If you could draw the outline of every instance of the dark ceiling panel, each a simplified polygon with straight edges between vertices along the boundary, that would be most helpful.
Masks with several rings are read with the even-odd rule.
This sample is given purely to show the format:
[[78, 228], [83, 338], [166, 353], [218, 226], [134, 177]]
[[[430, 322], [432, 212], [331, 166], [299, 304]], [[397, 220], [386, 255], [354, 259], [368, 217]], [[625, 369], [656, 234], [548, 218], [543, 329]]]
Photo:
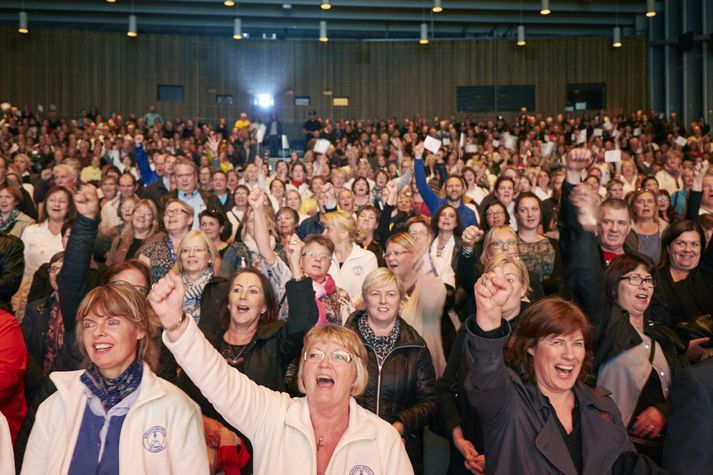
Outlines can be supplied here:
[[27, 11], [30, 26], [126, 32], [129, 14], [137, 15], [139, 33], [184, 34], [191, 35], [232, 36], [233, 18], [241, 17], [243, 31], [251, 38], [262, 38], [263, 34], [281, 39], [317, 39], [319, 20], [327, 20], [330, 40], [397, 40], [418, 38], [420, 23], [428, 23], [431, 39], [514, 38], [518, 24], [526, 25], [528, 38], [583, 36], [609, 36], [613, 26], [622, 26], [625, 35], [635, 33], [636, 17], [644, 14], [645, 0], [559, 0], [551, 2], [552, 14], [545, 16], [539, 15], [540, 1], [500, 0], [480, 1], [442, 0], [444, 11], [438, 14], [431, 13], [432, 0], [332, 0], [332, 9], [325, 11], [318, 8], [322, 0], [236, 0], [236, 7], [225, 7], [222, 0], [118, 0], [114, 3], [98, 0], [26, 0], [0, 2], [0, 24], [17, 24], [19, 10]]

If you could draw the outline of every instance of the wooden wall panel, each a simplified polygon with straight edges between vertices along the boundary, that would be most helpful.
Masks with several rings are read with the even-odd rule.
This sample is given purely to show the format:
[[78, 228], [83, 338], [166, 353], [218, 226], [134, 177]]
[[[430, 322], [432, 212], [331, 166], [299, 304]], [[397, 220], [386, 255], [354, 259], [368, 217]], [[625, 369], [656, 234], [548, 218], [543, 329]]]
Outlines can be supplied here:
[[[311, 107], [323, 116], [358, 118], [413, 115], [446, 116], [456, 112], [455, 91], [458, 85], [536, 84], [538, 112], [548, 114], [561, 112], [565, 106], [565, 84], [579, 82], [606, 82], [608, 110], [633, 110], [646, 107], [648, 95], [646, 40], [642, 37], [626, 38], [623, 49], [613, 51], [607, 38], [581, 38], [530, 40], [526, 48], [517, 48], [512, 41], [443, 41], [423, 47], [413, 42], [340, 42], [247, 40], [239, 42], [225, 38], [142, 34], [134, 41], [119, 33], [33, 29], [30, 35], [22, 36], [10, 27], [0, 28], [4, 57], [0, 64], [0, 100], [21, 104], [55, 104], [61, 114], [76, 114], [82, 108], [95, 105], [102, 111], [143, 112], [153, 103], [167, 117], [235, 118], [241, 111], [257, 112], [251, 104], [252, 95], [262, 92], [275, 94], [277, 111], [285, 123], [302, 123]], [[156, 102], [157, 84], [183, 84], [185, 93], [184, 103]], [[294, 107], [294, 95], [310, 95], [312, 106]], [[215, 94], [233, 94], [233, 105], [218, 105]], [[349, 97], [349, 107], [332, 107], [332, 97]], [[324, 91], [332, 91], [332, 96], [323, 95]]]

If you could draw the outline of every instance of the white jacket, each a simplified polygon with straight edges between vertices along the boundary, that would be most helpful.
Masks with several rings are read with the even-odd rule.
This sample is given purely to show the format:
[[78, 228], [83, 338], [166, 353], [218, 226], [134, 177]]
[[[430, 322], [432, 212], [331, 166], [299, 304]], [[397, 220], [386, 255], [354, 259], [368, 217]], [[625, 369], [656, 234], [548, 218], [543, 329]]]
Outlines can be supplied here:
[[[273, 391], [258, 385], [229, 365], [205, 338], [192, 319], [188, 319], [188, 328], [177, 342], [170, 342], [164, 332], [163, 341], [175, 357], [177, 362], [207, 398], [228, 422], [248, 437], [254, 448], [254, 475], [271, 475], [296, 474], [315, 475], [317, 470], [315, 437], [306, 398], [291, 398], [286, 394]], [[336, 447], [324, 475], [413, 475], [413, 470], [399, 435], [390, 424], [360, 406], [351, 397], [348, 427]]]
[[[139, 386], [137, 399], [129, 410], [121, 428], [119, 448], [120, 475], [159, 474], [182, 473], [196, 475], [210, 473], [200, 408], [174, 385], [157, 377], [145, 363], [142, 380]], [[21, 473], [29, 475], [48, 474], [66, 474], [69, 470], [87, 403], [87, 397], [80, 376], [84, 371], [54, 372], [49, 376], [57, 388], [56, 392], [40, 405], [27, 447]]]
[[362, 284], [367, 275], [372, 271], [378, 268], [378, 263], [376, 257], [373, 252], [362, 248], [357, 244], [353, 243], [352, 249], [348, 257], [340, 266], [334, 254], [333, 255], [330, 268], [328, 272], [334, 280], [337, 287], [344, 289], [349, 295], [353, 302], [362, 296]]
[[15, 473], [13, 446], [9, 427], [7, 421], [4, 415], [0, 411], [0, 475], [14, 475]]

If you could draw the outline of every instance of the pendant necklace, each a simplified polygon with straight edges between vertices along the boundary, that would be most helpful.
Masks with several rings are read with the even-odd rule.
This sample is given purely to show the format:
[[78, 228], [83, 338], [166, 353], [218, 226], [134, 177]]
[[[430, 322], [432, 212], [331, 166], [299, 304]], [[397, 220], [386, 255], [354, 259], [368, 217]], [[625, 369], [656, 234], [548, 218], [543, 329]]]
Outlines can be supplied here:
[[324, 445], [325, 440], [332, 434], [343, 428], [343, 424], [339, 424], [341, 425], [336, 426], [320, 436], [316, 445], [317, 447], [318, 452]]

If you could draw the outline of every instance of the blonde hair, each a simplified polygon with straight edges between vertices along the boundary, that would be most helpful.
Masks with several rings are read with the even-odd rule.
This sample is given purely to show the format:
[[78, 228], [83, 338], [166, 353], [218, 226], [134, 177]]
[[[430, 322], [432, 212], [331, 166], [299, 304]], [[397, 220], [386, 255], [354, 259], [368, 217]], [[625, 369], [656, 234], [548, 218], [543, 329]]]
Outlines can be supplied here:
[[208, 250], [210, 257], [208, 267], [210, 267], [216, 260], [218, 253], [214, 244], [210, 238], [201, 230], [190, 230], [183, 238], [180, 242], [176, 250], [176, 262], [171, 270], [173, 273], [180, 274], [184, 272], [183, 264], [181, 258], [183, 249], [191, 238], [196, 237], [202, 240]]
[[[156, 205], [152, 200], [146, 199], [134, 199], [135, 205], [132, 214], [133, 215], [139, 207], [146, 207], [150, 209], [152, 213], [152, 220], [150, 232], [145, 239], [155, 234], [158, 230], [159, 225], [158, 222], [158, 211]], [[129, 220], [125, 225], [121, 235], [121, 240], [128, 242], [134, 239], [134, 230], [133, 221]]]
[[[386, 242], [384, 248], [387, 249], [389, 244], [393, 243], [398, 245], [409, 251], [413, 252], [415, 258], [415, 262], [419, 263], [421, 259], [427, 250], [427, 248], [423, 249], [420, 246], [413, 236], [407, 232], [399, 232], [392, 235]], [[428, 231], [431, 232], [430, 226]]]
[[356, 378], [351, 388], [351, 395], [358, 398], [365, 390], [368, 384], [369, 379], [367, 367], [367, 355], [366, 350], [359, 335], [349, 328], [331, 324], [314, 326], [305, 336], [303, 340], [303, 356], [300, 360], [297, 379], [298, 388], [302, 393], [306, 393], [305, 385], [303, 381], [304, 375], [305, 355], [312, 346], [320, 342], [328, 342], [333, 343], [342, 347], [351, 355], [356, 366]]
[[483, 244], [483, 250], [480, 258], [482, 263], [485, 264], [489, 260], [488, 255], [488, 250], [494, 240], [494, 234], [499, 233], [510, 234], [513, 240], [517, 243], [518, 239], [517, 235], [513, 228], [508, 225], [501, 225], [491, 228], [490, 230], [485, 236]]
[[370, 291], [376, 288], [381, 288], [394, 283], [396, 284], [401, 301], [404, 298], [405, 292], [401, 282], [393, 271], [387, 268], [382, 267], [371, 271], [365, 278], [362, 284], [362, 297], [365, 301]]
[[357, 228], [356, 223], [351, 213], [339, 210], [327, 213], [321, 217], [321, 222], [325, 225], [331, 225], [339, 230], [347, 232], [351, 241], [355, 241], [357, 237]]
[[83, 363], [89, 362], [83, 338], [84, 328], [82, 322], [86, 316], [92, 313], [102, 318], [117, 317], [126, 319], [140, 331], [144, 332], [144, 336], [138, 340], [137, 351], [137, 357], [142, 361], [148, 364], [153, 371], [157, 371], [159, 355], [158, 350], [152, 341], [157, 334], [160, 324], [157, 316], [144, 295], [139, 292], [131, 285], [123, 283], [111, 283], [94, 288], [82, 300], [76, 313], [76, 340], [81, 353], [85, 358]]
[[530, 283], [529, 272], [523, 261], [517, 256], [503, 255], [499, 255], [488, 260], [485, 264], [483, 273], [487, 273], [494, 269], [503, 267], [506, 264], [512, 264], [518, 269], [520, 282], [530, 291]]
[[[268, 230], [271, 236], [278, 238], [276, 231], [276, 227], [275, 214], [272, 205], [267, 205], [262, 207], [262, 212]], [[252, 207], [248, 206], [245, 211], [240, 227], [240, 236], [241, 240], [244, 240], [247, 233], [247, 220], [253, 215], [254, 211]]]

